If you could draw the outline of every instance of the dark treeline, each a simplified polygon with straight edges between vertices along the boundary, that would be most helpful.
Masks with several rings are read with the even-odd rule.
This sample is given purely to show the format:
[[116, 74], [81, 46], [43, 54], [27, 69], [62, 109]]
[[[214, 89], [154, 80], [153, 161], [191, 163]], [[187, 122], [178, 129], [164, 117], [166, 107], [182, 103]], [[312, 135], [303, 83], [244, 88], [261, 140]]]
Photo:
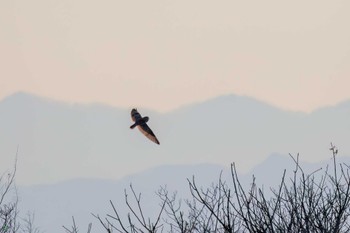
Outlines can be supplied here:
[[[93, 214], [95, 218], [107, 233], [120, 232], [140, 233], [171, 232], [177, 233], [222, 232], [228, 233], [241, 232], [350, 232], [350, 165], [337, 163], [338, 149], [331, 144], [332, 163], [323, 168], [308, 173], [304, 171], [299, 162], [299, 156], [291, 156], [291, 160], [295, 165], [293, 176], [286, 178], [286, 170], [281, 176], [281, 181], [277, 187], [267, 190], [257, 187], [254, 176], [248, 188], [244, 188], [238, 176], [235, 164], [231, 164], [231, 175], [229, 180], [225, 180], [220, 176], [217, 182], [208, 187], [204, 188], [197, 185], [195, 177], [187, 180], [191, 195], [191, 199], [183, 200], [174, 193], [170, 193], [165, 187], [161, 187], [157, 192], [159, 200], [159, 206], [154, 207], [157, 214], [151, 217], [146, 216], [142, 204], [142, 193], [137, 193], [131, 184], [129, 191], [125, 191], [125, 197], [123, 201], [129, 209], [129, 213], [119, 213], [114, 201], [110, 201], [112, 212], [103, 217]], [[19, 223], [17, 206], [18, 198], [7, 199], [14, 189], [15, 167], [14, 172], [1, 176], [0, 201], [0, 233], [39, 233], [39, 229], [33, 226], [34, 215], [29, 215]], [[63, 227], [62, 231], [69, 233], [79, 233], [73, 217], [73, 224], [69, 227]], [[93, 232], [93, 228], [90, 223], [86, 232]]]
[[[291, 178], [286, 178], [286, 171], [282, 174], [280, 184], [275, 188], [270, 188], [267, 192], [257, 186], [253, 177], [251, 185], [245, 189], [239, 179], [235, 165], [231, 163], [231, 180], [224, 180], [220, 177], [216, 183], [207, 188], [199, 187], [196, 183], [195, 177], [187, 180], [192, 198], [183, 202], [175, 193], [169, 193], [166, 188], [160, 188], [157, 193], [160, 200], [159, 210], [157, 216], [153, 218], [145, 216], [142, 206], [141, 193], [137, 194], [130, 184], [130, 196], [125, 190], [125, 201], [130, 213], [120, 213], [112, 200], [110, 203], [114, 214], [109, 214], [102, 218], [98, 215], [94, 215], [107, 233], [116, 232], [128, 232], [132, 233], [145, 232], [172, 232], [176, 233], [223, 232], [227, 233], [240, 232], [294, 232], [350, 232], [350, 205], [350, 166], [346, 164], [337, 164], [338, 149], [331, 144], [331, 150], [333, 158], [333, 163], [310, 173], [305, 173], [299, 162], [299, 155], [294, 157], [290, 155], [292, 162], [296, 164]], [[66, 232], [77, 233], [77, 228], [74, 224], [71, 229], [65, 228]], [[88, 231], [91, 232], [91, 224]]]

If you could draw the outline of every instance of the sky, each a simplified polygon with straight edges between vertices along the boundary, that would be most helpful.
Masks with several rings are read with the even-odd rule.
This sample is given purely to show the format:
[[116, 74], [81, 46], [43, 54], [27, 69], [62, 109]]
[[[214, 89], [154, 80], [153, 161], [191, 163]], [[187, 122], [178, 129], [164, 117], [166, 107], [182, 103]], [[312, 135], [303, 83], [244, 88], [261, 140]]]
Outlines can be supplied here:
[[307, 112], [326, 105], [333, 105], [341, 101], [350, 99], [350, 26], [350, 2], [346, 0], [295, 0], [291, 1], [271, 0], [260, 1], [256, 0], [241, 1], [231, 0], [214, 1], [204, 0], [183, 1], [155, 0], [148, 1], [90, 0], [10, 0], [0, 0], [0, 99], [19, 91], [23, 91], [72, 103], [102, 103], [122, 107], [141, 106], [159, 111], [168, 111], [183, 105], [204, 100], [225, 94], [234, 94], [250, 96], [284, 109]]

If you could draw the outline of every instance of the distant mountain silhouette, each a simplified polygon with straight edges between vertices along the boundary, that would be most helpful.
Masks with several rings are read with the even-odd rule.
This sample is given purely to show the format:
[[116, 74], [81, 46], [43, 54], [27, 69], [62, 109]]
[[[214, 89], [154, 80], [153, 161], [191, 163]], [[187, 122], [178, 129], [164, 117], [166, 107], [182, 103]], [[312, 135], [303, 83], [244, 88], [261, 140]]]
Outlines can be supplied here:
[[271, 153], [288, 154], [300, 153], [306, 161], [317, 161], [328, 158], [329, 154], [328, 148], [331, 141], [338, 146], [343, 155], [350, 155], [350, 145], [347, 141], [350, 137], [350, 102], [344, 102], [336, 106], [323, 108], [309, 114], [305, 113], [285, 111], [248, 97], [232, 95], [221, 96], [210, 100], [185, 106], [171, 112], [162, 114], [137, 106], [146, 115], [152, 116], [148, 124], [157, 132], [157, 136], [162, 142], [161, 146], [156, 147], [140, 134], [130, 130], [130, 110], [97, 104], [86, 105], [80, 104], [69, 104], [24, 93], [18, 93], [3, 99], [0, 103], [0, 152], [3, 158], [0, 169], [4, 171], [12, 167], [17, 146], [19, 146], [18, 169], [17, 181], [21, 184], [50, 183], [75, 178], [92, 178], [115, 179], [154, 167], [167, 164], [187, 164], [210, 163], [228, 167], [231, 162], [236, 162], [240, 171], [247, 171], [267, 158]]

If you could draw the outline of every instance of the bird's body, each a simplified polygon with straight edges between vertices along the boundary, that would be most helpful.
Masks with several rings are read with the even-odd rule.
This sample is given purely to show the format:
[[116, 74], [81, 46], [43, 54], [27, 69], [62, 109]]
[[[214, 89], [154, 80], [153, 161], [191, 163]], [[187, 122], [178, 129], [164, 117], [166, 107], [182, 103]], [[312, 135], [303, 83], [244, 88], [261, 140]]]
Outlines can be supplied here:
[[130, 126], [130, 129], [132, 129], [136, 127], [137, 126], [140, 131], [148, 138], [152, 141], [156, 143], [156, 144], [160, 144], [153, 132], [146, 123], [148, 122], [149, 118], [150, 117], [142, 117], [140, 113], [136, 110], [138, 109], [132, 109], [131, 113], [131, 117], [134, 122], [135, 122], [134, 124]]

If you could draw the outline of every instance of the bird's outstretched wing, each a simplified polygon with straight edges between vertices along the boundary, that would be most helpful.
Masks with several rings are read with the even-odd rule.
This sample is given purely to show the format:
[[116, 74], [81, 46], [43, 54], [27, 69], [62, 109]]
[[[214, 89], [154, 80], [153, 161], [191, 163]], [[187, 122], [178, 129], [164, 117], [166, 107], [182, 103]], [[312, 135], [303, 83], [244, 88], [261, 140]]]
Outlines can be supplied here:
[[158, 140], [153, 132], [146, 123], [144, 123], [139, 125], [138, 124], [138, 129], [148, 138], [152, 141], [156, 143], [156, 144], [160, 144]]

